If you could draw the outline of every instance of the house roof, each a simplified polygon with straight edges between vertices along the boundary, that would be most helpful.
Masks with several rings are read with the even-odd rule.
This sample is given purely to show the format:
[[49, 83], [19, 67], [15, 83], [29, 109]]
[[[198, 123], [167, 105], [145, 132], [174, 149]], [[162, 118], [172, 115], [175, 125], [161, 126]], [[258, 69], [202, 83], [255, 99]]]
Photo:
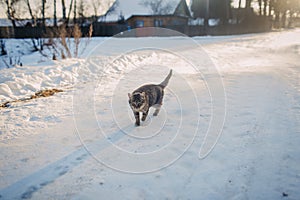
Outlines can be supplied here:
[[173, 14], [177, 16], [190, 17], [191, 17], [191, 14], [188, 6], [186, 0], [180, 0], [180, 1], [177, 6]]
[[162, 1], [162, 6], [164, 6], [168, 5], [168, 9], [165, 9], [163, 13], [153, 13], [153, 11], [148, 7], [142, 4], [147, 1], [143, 0], [116, 0], [111, 8], [115, 8], [111, 12], [107, 12], [104, 16], [100, 17], [99, 21], [104, 22], [113, 22], [117, 21], [121, 19], [121, 15], [126, 20], [133, 15], [148, 15], [161, 14], [172, 15], [176, 12], [176, 16], [179, 11], [184, 10], [186, 9], [182, 9], [182, 5], [181, 5], [184, 0], [166, 0]]

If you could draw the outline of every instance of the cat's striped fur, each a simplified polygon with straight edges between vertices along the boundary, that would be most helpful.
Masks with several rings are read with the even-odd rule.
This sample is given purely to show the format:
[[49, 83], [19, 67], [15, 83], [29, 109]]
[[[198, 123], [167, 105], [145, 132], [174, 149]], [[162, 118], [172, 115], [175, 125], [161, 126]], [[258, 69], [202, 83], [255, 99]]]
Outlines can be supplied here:
[[136, 126], [140, 126], [140, 111], [142, 114], [142, 121], [146, 121], [145, 120], [148, 114], [150, 107], [155, 107], [156, 109], [153, 115], [157, 116], [160, 110], [160, 108], [162, 104], [164, 93], [164, 88], [167, 86], [170, 79], [172, 75], [172, 71], [171, 69], [168, 75], [164, 80], [164, 81], [159, 84], [150, 84], [144, 85], [135, 90], [131, 93], [132, 94], [128, 93], [129, 100], [129, 104], [134, 114], [136, 122], [135, 123]]

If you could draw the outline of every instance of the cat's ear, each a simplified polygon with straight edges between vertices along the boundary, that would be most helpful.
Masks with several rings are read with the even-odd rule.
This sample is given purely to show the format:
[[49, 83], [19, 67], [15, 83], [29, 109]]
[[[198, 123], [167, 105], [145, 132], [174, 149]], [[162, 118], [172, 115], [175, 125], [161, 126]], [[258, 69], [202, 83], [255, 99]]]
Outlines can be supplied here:
[[131, 95], [132, 96], [129, 92], [128, 95], [129, 99], [131, 99]]

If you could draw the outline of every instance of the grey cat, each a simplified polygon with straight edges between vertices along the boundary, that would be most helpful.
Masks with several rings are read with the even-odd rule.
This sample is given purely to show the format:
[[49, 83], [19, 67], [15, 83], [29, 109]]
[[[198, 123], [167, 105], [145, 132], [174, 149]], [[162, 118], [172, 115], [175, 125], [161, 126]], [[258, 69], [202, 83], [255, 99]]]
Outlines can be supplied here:
[[171, 69], [168, 75], [164, 80], [164, 81], [159, 84], [150, 84], [144, 85], [133, 91], [132, 94], [128, 93], [129, 100], [129, 104], [131, 108], [132, 109], [136, 120], [135, 124], [136, 126], [140, 126], [140, 112], [143, 113], [142, 117], [142, 121], [146, 121], [145, 120], [148, 114], [150, 107], [155, 107], [156, 109], [153, 115], [153, 116], [157, 116], [160, 110], [162, 104], [164, 93], [164, 88], [167, 86], [170, 79], [172, 75], [172, 71]]

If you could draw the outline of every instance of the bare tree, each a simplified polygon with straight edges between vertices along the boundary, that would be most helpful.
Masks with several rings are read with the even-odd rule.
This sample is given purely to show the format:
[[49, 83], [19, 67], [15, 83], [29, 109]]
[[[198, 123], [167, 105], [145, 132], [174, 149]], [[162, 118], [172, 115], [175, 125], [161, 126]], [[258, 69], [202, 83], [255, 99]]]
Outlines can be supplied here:
[[31, 21], [33, 22], [31, 22], [34, 27], [36, 24], [35, 18], [33, 13], [31, 5], [29, 0], [26, 0], [26, 4], [30, 15], [31, 17]]
[[108, 13], [113, 13], [119, 5], [119, 0], [112, 1], [110, 0], [108, 1], [107, 2], [107, 8], [108, 8], [105, 14], [106, 15], [110, 14]]
[[[101, 6], [102, 8], [103, 4], [103, 1], [101, 0], [92, 0], [92, 7], [94, 12], [93, 17], [93, 21], [96, 22], [98, 18], [98, 12]], [[109, 0], [108, 3], [110, 3], [111, 0]], [[108, 5], [108, 6], [109, 7], [111, 5]]]
[[[109, 13], [114, 13], [119, 4], [119, 0], [106, 0], [105, 3], [102, 3], [103, 8], [107, 10], [104, 15], [101, 16], [100, 21], [105, 21], [107, 15], [111, 14]], [[97, 20], [99, 19], [94, 19]]]
[[94, 16], [97, 17], [98, 15], [98, 11], [101, 6], [102, 1], [100, 0], [92, 0], [92, 5], [94, 13]]
[[[291, 26], [293, 20], [293, 16], [298, 15], [296, 14], [300, 12], [300, 1], [298, 0], [258, 0], [254, 1], [257, 2], [259, 6], [259, 14], [265, 16], [269, 16], [274, 19], [274, 27], [277, 28], [283, 28], [287, 26]], [[249, 1], [253, 1], [251, 0], [247, 0], [248, 4], [246, 5], [250, 6]]]
[[251, 6], [252, 0], [246, 0], [246, 8], [250, 8]]
[[45, 21], [46, 19], [45, 15], [46, 5], [46, 0], [42, 0], [42, 26], [45, 27], [46, 25]]
[[22, 0], [0, 0], [0, 3], [5, 5], [6, 9], [6, 14], [8, 19], [11, 21], [14, 28], [16, 27], [16, 8], [17, 4]]
[[53, 3], [54, 10], [53, 13], [54, 11], [53, 15], [54, 21], [54, 26], [57, 27], [57, 13], [56, 2], [57, 4], [56, 0], [53, 1], [54, 5]]
[[269, 0], [269, 16], [271, 16], [272, 10], [274, 6], [274, 0]]
[[84, 23], [85, 17], [85, 13], [86, 7], [85, 9], [84, 2], [81, 0], [80, 0], [78, 9], [77, 13], [78, 12], [79, 19], [79, 23], [82, 25]]
[[263, 4], [262, 6], [262, 0], [258, 0], [259, 10], [259, 15], [261, 16], [262, 15], [262, 11], [263, 7], [262, 8]]
[[[36, 21], [35, 16], [33, 12], [32, 6], [30, 2], [30, 0], [26, 0], [26, 3], [28, 11], [31, 17], [32, 25], [32, 26], [36, 26]], [[35, 51], [39, 51], [40, 49], [39, 44], [41, 44], [40, 39], [41, 38], [33, 38], [31, 39], [33, 50]]]
[[69, 7], [69, 10], [67, 19], [66, 23], [68, 26], [69, 22], [71, 13], [73, 5], [73, 0], [71, 0]]
[[73, 21], [75, 25], [77, 22], [77, 2], [78, 1], [74, 0], [74, 4], [73, 13]]
[[263, 15], [266, 16], [267, 16], [267, 10], [268, 4], [268, 0], [263, 0]]
[[141, 2], [141, 6], [142, 5], [149, 8], [154, 15], [161, 14], [167, 14], [172, 10], [173, 6], [174, 3], [169, 1], [167, 2], [163, 0], [144, 0]]
[[61, 0], [62, 8], [62, 17], [65, 24], [66, 21], [66, 7], [65, 0]]

